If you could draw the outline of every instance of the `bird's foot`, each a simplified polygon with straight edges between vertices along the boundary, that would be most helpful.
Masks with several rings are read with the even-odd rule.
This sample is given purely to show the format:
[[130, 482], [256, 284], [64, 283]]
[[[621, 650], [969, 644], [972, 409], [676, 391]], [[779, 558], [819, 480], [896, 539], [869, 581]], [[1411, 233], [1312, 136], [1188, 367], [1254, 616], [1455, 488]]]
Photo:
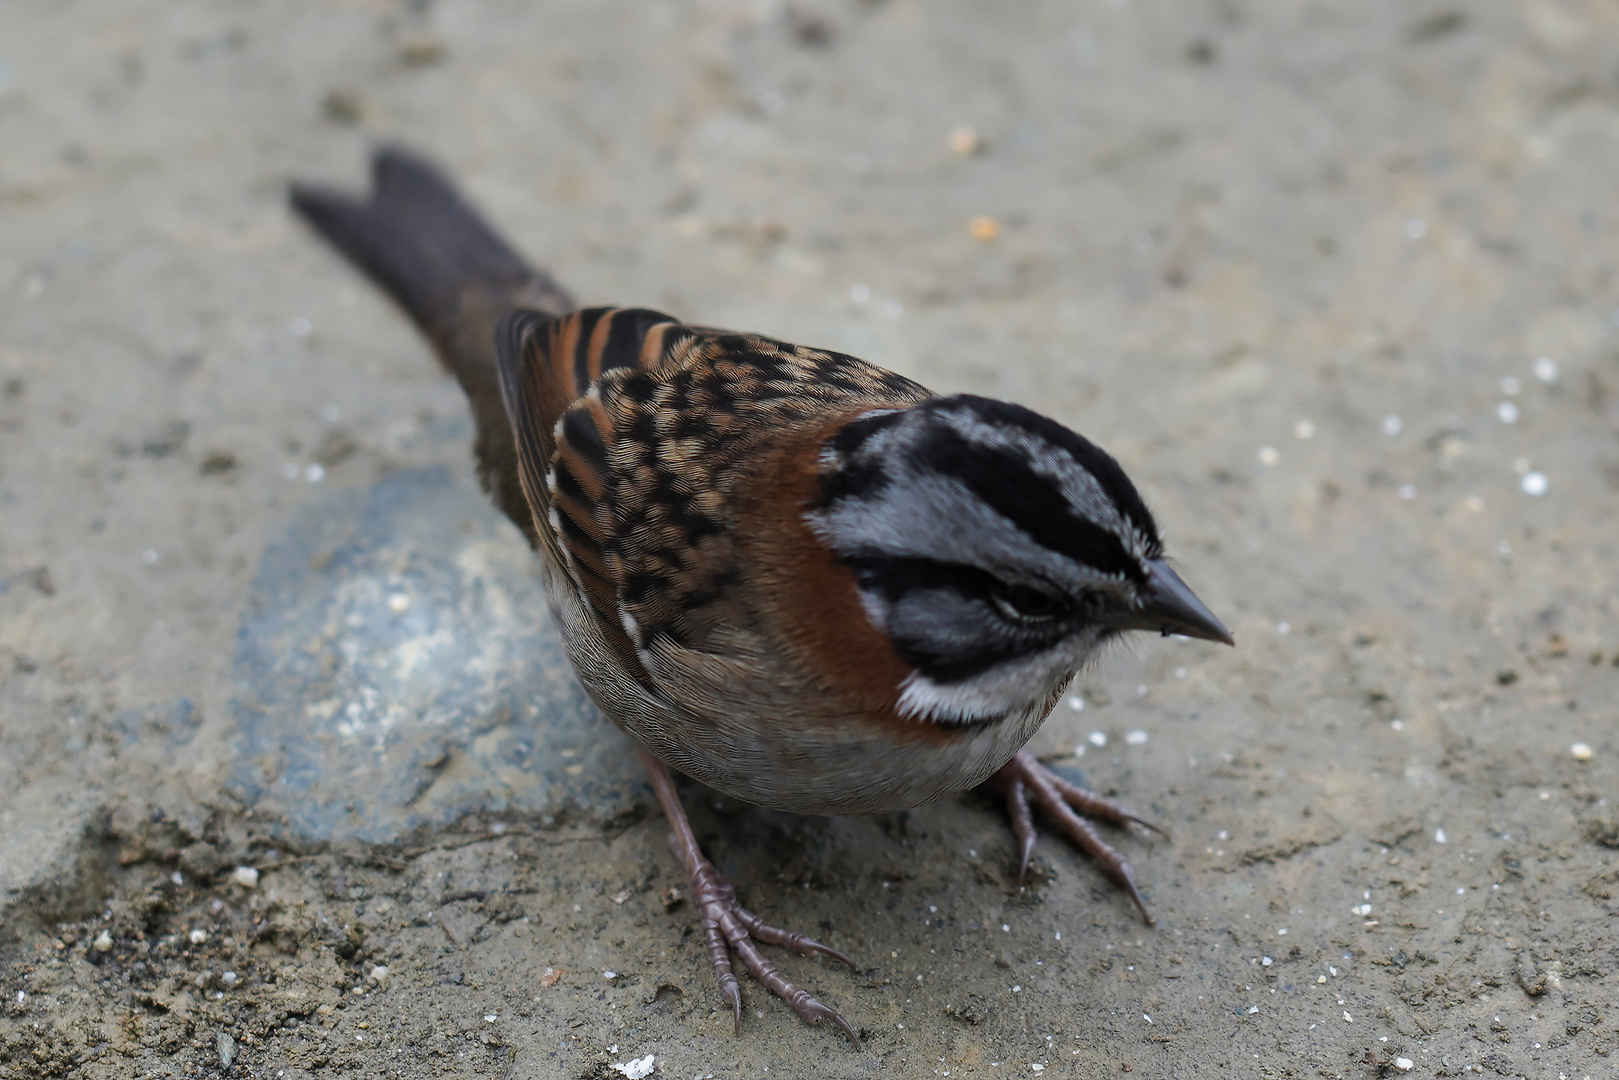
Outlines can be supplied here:
[[1030, 802], [1031, 798], [1058, 823], [1073, 842], [1102, 865], [1108, 874], [1125, 888], [1149, 925], [1154, 922], [1136, 885], [1129, 861], [1098, 834], [1090, 818], [1118, 825], [1134, 822], [1167, 837], [1167, 832], [1114, 803], [1066, 781], [1041, 764], [1028, 750], [1020, 750], [1017, 755], [990, 778], [986, 785], [1003, 794], [1012, 827], [1020, 846], [1020, 881], [1025, 874], [1036, 841]]
[[757, 942], [783, 945], [805, 956], [824, 955], [855, 969], [853, 961], [841, 952], [798, 933], [769, 925], [738, 902], [730, 883], [702, 853], [689, 824], [666, 766], [642, 749], [642, 760], [671, 827], [671, 847], [689, 871], [691, 900], [700, 917], [708, 956], [722, 993], [733, 1010], [736, 1028], [740, 1032], [743, 1005], [739, 982], [732, 968], [732, 952], [738, 956], [755, 979], [793, 1009], [807, 1024], [818, 1025], [825, 1018], [837, 1025], [858, 1049], [861, 1045], [857, 1032], [843, 1016], [794, 985], [758, 949]]
[[708, 955], [723, 995], [733, 1007], [736, 1029], [740, 1031], [743, 1008], [740, 988], [732, 968], [731, 953], [738, 955], [756, 980], [791, 1007], [806, 1022], [815, 1026], [825, 1017], [837, 1025], [858, 1049], [861, 1043], [856, 1032], [843, 1016], [794, 985], [758, 950], [756, 941], [786, 946], [805, 956], [824, 955], [854, 968], [853, 961], [839, 951], [815, 941], [802, 934], [769, 925], [738, 902], [731, 886], [708, 859], [700, 857], [691, 874], [691, 897], [701, 919]]

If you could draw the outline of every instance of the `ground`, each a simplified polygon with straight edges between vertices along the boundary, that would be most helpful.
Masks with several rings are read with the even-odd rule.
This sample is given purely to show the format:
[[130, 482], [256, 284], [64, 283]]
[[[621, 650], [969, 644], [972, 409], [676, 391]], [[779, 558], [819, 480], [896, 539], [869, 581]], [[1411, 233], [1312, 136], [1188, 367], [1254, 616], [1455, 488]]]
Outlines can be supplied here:
[[[1596, 0], [1455, 3], [1125, 0], [694, 2], [15, 0], [0, 7], [0, 1023], [0, 1077], [615, 1077], [649, 1066], [660, 1076], [1614, 1076], [1619, 1067], [1619, 259], [1619, 13]], [[783, 957], [789, 974], [864, 1032], [862, 1052], [751, 987], [741, 1035], [732, 1034], [648, 792], [562, 667], [522, 540], [477, 494], [463, 404], [407, 324], [286, 213], [289, 178], [360, 184], [369, 147], [403, 141], [445, 162], [496, 222], [587, 302], [631, 304], [860, 354], [935, 387], [1020, 400], [1073, 425], [1120, 457], [1156, 512], [1181, 573], [1237, 634], [1238, 648], [1145, 638], [1083, 675], [1033, 748], [1164, 825], [1172, 839], [1116, 830], [1158, 922], [1149, 928], [1096, 868], [1049, 834], [1024, 885], [995, 803], [973, 796], [882, 819], [802, 819], [760, 812], [687, 788], [698, 834], [750, 906], [849, 951], [860, 967]]]

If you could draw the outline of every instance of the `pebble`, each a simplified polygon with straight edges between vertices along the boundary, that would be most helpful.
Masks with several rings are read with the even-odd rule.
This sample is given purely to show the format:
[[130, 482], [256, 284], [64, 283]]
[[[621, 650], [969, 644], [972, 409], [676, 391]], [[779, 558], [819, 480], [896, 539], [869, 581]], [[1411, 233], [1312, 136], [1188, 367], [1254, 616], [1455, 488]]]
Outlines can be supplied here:
[[249, 889], [254, 888], [258, 885], [260, 873], [256, 868], [249, 866], [238, 866], [233, 870], [232, 879], [237, 885]]
[[1108, 737], [1104, 732], [1098, 731], [1093, 731], [1087, 738], [1090, 743], [1099, 748], [1107, 746]]
[[1542, 497], [1549, 491], [1549, 481], [1544, 473], [1537, 471], [1532, 471], [1523, 475], [1520, 485], [1524, 493], [1532, 497]]
[[972, 126], [959, 126], [949, 134], [948, 145], [951, 151], [962, 156], [971, 156], [982, 152], [985, 146], [984, 139]]
[[229, 1069], [235, 1060], [238, 1050], [236, 1040], [227, 1033], [221, 1032], [216, 1039], [216, 1049], [221, 1069]]
[[113, 946], [113, 941], [108, 931], [104, 929], [99, 934], [92, 943], [92, 948], [99, 952], [104, 953], [110, 951]]
[[[389, 968], [384, 965], [373, 965], [369, 973], [369, 977], [371, 981], [380, 985], [385, 983], [389, 975]], [[550, 974], [551, 969], [547, 969], [547, 974]]]
[[1393, 1067], [1400, 1072], [1408, 1072], [1414, 1068], [1414, 1061], [1409, 1058], [1401, 1056], [1396, 1058], [1393, 1063]]
[[199, 945], [205, 943], [208, 939], [208, 932], [202, 928], [197, 928], [190, 931], [188, 938], [189, 942], [194, 945]]
[[1581, 742], [1576, 742], [1570, 748], [1570, 754], [1576, 761], [1585, 762], [1592, 760], [1594, 753], [1593, 748], [1588, 744]]
[[1136, 729], [1128, 732], [1125, 737], [1127, 745], [1137, 746], [1145, 744], [1149, 738], [1148, 733], [1142, 730]]

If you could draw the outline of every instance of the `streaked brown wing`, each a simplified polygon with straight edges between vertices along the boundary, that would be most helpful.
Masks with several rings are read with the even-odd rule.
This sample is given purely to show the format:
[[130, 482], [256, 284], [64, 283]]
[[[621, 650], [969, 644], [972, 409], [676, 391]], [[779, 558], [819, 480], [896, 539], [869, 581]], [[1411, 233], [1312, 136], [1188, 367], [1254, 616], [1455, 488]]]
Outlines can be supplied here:
[[749, 616], [726, 605], [736, 575], [735, 490], [773, 442], [868, 409], [906, 407], [931, 395], [912, 381], [849, 356], [796, 346], [755, 335], [689, 327], [645, 309], [588, 309], [555, 319], [521, 312], [508, 318], [499, 337], [503, 395], [516, 439], [521, 478], [541, 539], [572, 579], [615, 649], [634, 657], [669, 646], [702, 650], [717, 629], [740, 630]]
[[625, 632], [618, 592], [622, 571], [616, 548], [614, 479], [607, 452], [615, 437], [596, 388], [604, 373], [661, 362], [666, 352], [691, 334], [667, 315], [648, 310], [595, 308], [555, 318], [531, 312], [516, 312], [505, 319], [496, 337], [503, 400], [516, 443], [519, 475], [540, 544], [572, 580], [607, 641], [629, 670], [644, 676], [635, 648]]

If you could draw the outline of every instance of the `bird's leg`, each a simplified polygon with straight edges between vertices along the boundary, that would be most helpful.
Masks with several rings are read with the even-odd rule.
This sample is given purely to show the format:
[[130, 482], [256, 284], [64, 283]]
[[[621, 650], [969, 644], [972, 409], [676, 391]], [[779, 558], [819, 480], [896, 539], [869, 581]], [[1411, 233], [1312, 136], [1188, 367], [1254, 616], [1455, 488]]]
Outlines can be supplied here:
[[1164, 830], [1118, 805], [1070, 783], [1048, 770], [1026, 749], [1020, 751], [987, 782], [1006, 799], [1008, 814], [1020, 847], [1020, 880], [1025, 874], [1035, 839], [1029, 796], [1060, 825], [1073, 842], [1102, 864], [1107, 873], [1126, 889], [1149, 925], [1154, 922], [1135, 883], [1133, 872], [1126, 858], [1099, 835], [1089, 818], [1120, 825], [1134, 822], [1168, 837]]
[[671, 828], [670, 846], [689, 874], [691, 899], [699, 915], [709, 957], [722, 993], [733, 1009], [737, 1031], [741, 1031], [742, 1007], [741, 990], [732, 968], [730, 953], [734, 951], [760, 983], [788, 1004], [806, 1022], [814, 1026], [827, 1017], [845, 1033], [857, 1049], [861, 1045], [856, 1031], [840, 1014], [793, 985], [758, 949], [754, 941], [783, 945], [807, 957], [820, 953], [854, 968], [854, 962], [839, 951], [819, 943], [801, 934], [771, 926], [739, 904], [729, 883], [702, 852], [683, 809], [667, 767], [645, 749], [636, 748]]

